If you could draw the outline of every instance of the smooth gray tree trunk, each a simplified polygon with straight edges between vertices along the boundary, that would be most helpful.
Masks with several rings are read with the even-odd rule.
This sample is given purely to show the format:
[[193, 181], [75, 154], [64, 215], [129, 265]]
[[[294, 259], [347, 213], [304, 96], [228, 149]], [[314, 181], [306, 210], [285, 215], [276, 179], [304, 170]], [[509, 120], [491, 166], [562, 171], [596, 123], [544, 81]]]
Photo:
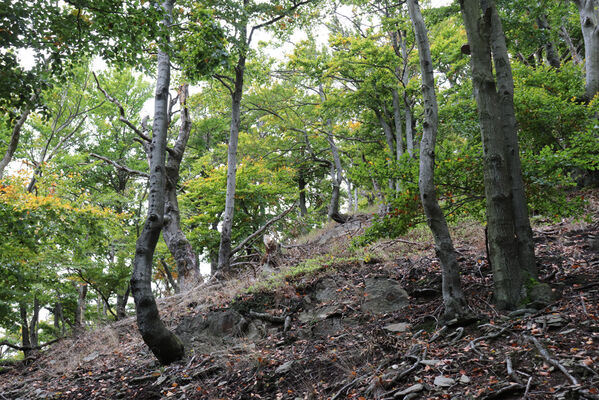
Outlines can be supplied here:
[[462, 291], [457, 257], [445, 217], [438, 203], [434, 179], [435, 159], [435, 149], [438, 124], [438, 107], [436, 98], [432, 59], [427, 30], [417, 0], [408, 0], [408, 9], [415, 31], [416, 41], [419, 51], [422, 80], [422, 88], [424, 103], [423, 135], [420, 147], [420, 160], [419, 183], [420, 194], [428, 225], [434, 237], [436, 253], [441, 262], [442, 276], [442, 289], [446, 320], [460, 318], [466, 314], [466, 302]]
[[599, 90], [599, 0], [572, 0], [578, 8], [585, 50], [586, 91], [586, 96], [589, 101], [596, 95]]
[[202, 280], [196, 254], [181, 227], [181, 219], [177, 196], [177, 185], [179, 181], [180, 167], [190, 134], [192, 124], [187, 106], [188, 84], [180, 86], [179, 95], [181, 124], [175, 144], [169, 154], [166, 166], [166, 191], [165, 214], [165, 224], [162, 231], [163, 238], [177, 265], [178, 283], [178, 289], [187, 290], [191, 288]]
[[[158, 63], [152, 141], [150, 145], [150, 170], [148, 208], [147, 218], [136, 243], [136, 251], [134, 261], [134, 268], [131, 280], [131, 289], [135, 303], [138, 327], [144, 341], [161, 364], [167, 364], [180, 359], [184, 356], [184, 346], [177, 336], [168, 330], [160, 318], [156, 302], [151, 288], [152, 276], [152, 267], [154, 252], [164, 223], [166, 170], [165, 172], [166, 144], [168, 125], [168, 108], [170, 77], [170, 58], [164, 48], [168, 43], [168, 37], [161, 38], [160, 48], [158, 54]], [[173, 0], [166, 0], [161, 4], [165, 14], [164, 23], [167, 29], [170, 24], [173, 5]]]
[[530, 279], [537, 279], [532, 233], [529, 222], [520, 165], [515, 116], [513, 105], [513, 83], [504, 35], [494, 1], [460, 0], [462, 13], [472, 54], [472, 71], [474, 91], [477, 103], [483, 143], [484, 174], [488, 235], [489, 261], [492, 267], [495, 287], [495, 300], [499, 307], [509, 309], [518, 307], [526, 295], [526, 285]]
[[[235, 70], [235, 80], [233, 90], [231, 94], [232, 100], [232, 105], [230, 129], [230, 134], [228, 146], [227, 171], [227, 180], [225, 206], [221, 231], [221, 239], [219, 248], [218, 265], [218, 270], [226, 274], [230, 272], [230, 263], [232, 244], [232, 230], [234, 214], [234, 205], [236, 186], [237, 155], [238, 139], [241, 122], [241, 104], [243, 91], [246, 57], [244, 49], [243, 52], [239, 57]], [[241, 42], [246, 43], [247, 27], [243, 26], [242, 38]]]

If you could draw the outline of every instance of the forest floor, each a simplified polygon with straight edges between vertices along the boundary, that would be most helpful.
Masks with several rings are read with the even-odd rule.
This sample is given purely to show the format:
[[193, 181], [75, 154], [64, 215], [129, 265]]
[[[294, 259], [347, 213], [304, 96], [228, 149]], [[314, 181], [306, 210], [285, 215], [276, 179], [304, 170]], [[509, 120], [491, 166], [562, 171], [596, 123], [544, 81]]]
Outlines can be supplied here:
[[508, 312], [497, 310], [492, 303], [492, 275], [485, 254], [484, 229], [480, 224], [466, 221], [453, 229], [462, 269], [462, 281], [471, 311], [477, 320], [465, 326], [439, 323], [442, 307], [439, 264], [425, 228], [398, 239], [381, 241], [358, 255], [348, 250], [349, 241], [367, 222], [365, 216], [346, 226], [333, 226], [299, 243], [284, 247], [276, 272], [250, 271], [230, 281], [205, 283], [193, 291], [159, 300], [162, 318], [186, 342], [187, 356], [183, 361], [167, 366], [158, 365], [138, 334], [134, 317], [102, 326], [76, 337], [65, 338], [31, 362], [18, 364], [0, 371], [0, 399], [162, 399], [586, 399], [599, 399], [599, 194], [588, 191], [590, 220], [534, 224], [534, 235], [541, 279], [555, 290], [555, 299], [545, 306]]

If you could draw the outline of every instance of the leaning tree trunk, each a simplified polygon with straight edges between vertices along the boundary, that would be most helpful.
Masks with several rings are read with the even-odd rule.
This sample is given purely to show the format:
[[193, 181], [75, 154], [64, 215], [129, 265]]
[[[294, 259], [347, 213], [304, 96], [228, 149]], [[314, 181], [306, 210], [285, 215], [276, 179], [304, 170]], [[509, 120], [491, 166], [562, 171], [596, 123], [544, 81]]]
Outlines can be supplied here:
[[[525, 296], [527, 280], [537, 278], [531, 228], [529, 224], [520, 165], [515, 116], [513, 105], [513, 83], [508, 55], [500, 19], [493, 1], [461, 0], [461, 8], [472, 55], [472, 73], [481, 129], [483, 145], [485, 193], [488, 228], [489, 261], [493, 269], [495, 292], [495, 300], [499, 307], [508, 309], [517, 307]], [[494, 68], [497, 75], [493, 75]]]
[[196, 254], [181, 228], [181, 219], [177, 196], [177, 185], [179, 180], [180, 166], [191, 131], [191, 121], [186, 101], [188, 96], [188, 84], [181, 86], [179, 93], [180, 105], [181, 124], [178, 137], [173, 148], [169, 153], [168, 161], [166, 165], [166, 182], [165, 223], [162, 233], [165, 242], [177, 265], [178, 281], [177, 287], [181, 290], [189, 289], [202, 280]]
[[586, 96], [589, 101], [596, 95], [599, 90], [599, 11], [598, 9], [599, 5], [597, 0], [572, 0], [578, 8], [585, 48], [586, 89]]
[[420, 161], [419, 184], [421, 198], [428, 224], [434, 237], [436, 253], [441, 262], [442, 276], [442, 289], [446, 319], [458, 318], [465, 315], [466, 304], [460, 281], [459, 268], [456, 254], [445, 217], [438, 203], [434, 179], [435, 157], [435, 150], [438, 122], [438, 112], [431, 54], [427, 31], [417, 0], [408, 0], [408, 6], [410, 17], [413, 23], [419, 52], [422, 80], [422, 89], [424, 101], [424, 111], [423, 134], [420, 149]]
[[[230, 269], [230, 262], [232, 246], [232, 231], [234, 212], [234, 201], [236, 188], [237, 150], [239, 133], [241, 122], [241, 103], [242, 99], [246, 58], [245, 54], [241, 54], [235, 69], [235, 83], [232, 95], [232, 106], [230, 130], [230, 135], [228, 147], [227, 172], [227, 181], [225, 207], [221, 232], [221, 239], [219, 248], [218, 265], [218, 270], [223, 273], [227, 274]], [[242, 33], [242, 43], [246, 43], [247, 29], [244, 25]]]
[[[134, 261], [134, 268], [131, 280], [131, 290], [135, 302], [138, 327], [144, 341], [161, 364], [167, 364], [180, 359], [184, 356], [184, 346], [177, 336], [168, 330], [161, 320], [151, 286], [153, 256], [164, 222], [165, 196], [165, 159], [168, 122], [168, 104], [170, 77], [170, 61], [168, 53], [164, 48], [168, 42], [168, 38], [163, 38], [158, 55], [157, 79], [155, 97], [155, 106], [152, 141], [150, 147], [150, 168], [148, 212], [146, 221], [136, 243], [136, 251]], [[165, 0], [162, 5], [165, 13], [165, 24], [167, 28], [170, 24], [173, 5], [173, 0]]]

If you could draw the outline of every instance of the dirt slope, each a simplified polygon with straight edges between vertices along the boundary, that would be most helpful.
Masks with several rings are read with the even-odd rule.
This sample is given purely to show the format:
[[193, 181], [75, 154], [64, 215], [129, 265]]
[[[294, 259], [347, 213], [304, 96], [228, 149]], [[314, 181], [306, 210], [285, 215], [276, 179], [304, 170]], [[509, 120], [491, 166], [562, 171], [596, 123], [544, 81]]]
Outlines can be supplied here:
[[[160, 302], [162, 317], [184, 340], [189, 354], [182, 362], [166, 367], [158, 366], [138, 335], [133, 318], [105, 326], [77, 338], [66, 339], [44, 353], [33, 363], [6, 369], [0, 375], [0, 399], [32, 399], [43, 398], [70, 399], [390, 399], [599, 399], [599, 326], [599, 222], [567, 222], [535, 228], [535, 239], [542, 279], [555, 289], [556, 299], [540, 309], [525, 309], [512, 313], [499, 312], [492, 306], [490, 269], [485, 260], [482, 227], [468, 223], [457, 230], [464, 285], [471, 309], [480, 319], [469, 326], [438, 326], [437, 321], [441, 311], [439, 264], [425, 236], [381, 242], [359, 257], [347, 252], [347, 238], [360, 229], [363, 220], [350, 231], [341, 227], [325, 241], [321, 236], [305, 244], [288, 247], [284, 259], [291, 264], [320, 253], [316, 261], [305, 262], [281, 278], [257, 284], [251, 273], [231, 282], [204, 285], [189, 293], [164, 299]], [[249, 293], [243, 289], [253, 283], [257, 289]]]

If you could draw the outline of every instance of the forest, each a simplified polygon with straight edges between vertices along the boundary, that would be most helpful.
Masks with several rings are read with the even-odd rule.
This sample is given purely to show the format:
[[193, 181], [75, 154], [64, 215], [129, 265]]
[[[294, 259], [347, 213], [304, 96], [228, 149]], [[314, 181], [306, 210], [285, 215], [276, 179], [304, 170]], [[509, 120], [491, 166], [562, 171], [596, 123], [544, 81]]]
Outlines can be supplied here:
[[[598, 399], [599, 269], [599, 0], [332, 0], [0, 0], [0, 381], [0, 398], [266, 398], [270, 399], [515, 398]], [[83, 345], [82, 356], [67, 355]]]

